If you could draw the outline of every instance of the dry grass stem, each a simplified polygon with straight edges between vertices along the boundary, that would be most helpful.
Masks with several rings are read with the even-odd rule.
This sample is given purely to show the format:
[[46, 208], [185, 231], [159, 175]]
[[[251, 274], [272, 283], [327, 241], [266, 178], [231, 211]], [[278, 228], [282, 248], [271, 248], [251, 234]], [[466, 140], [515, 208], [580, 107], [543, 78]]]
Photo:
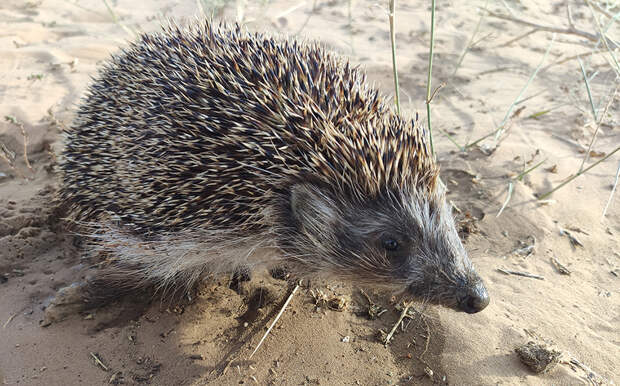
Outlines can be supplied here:
[[504, 131], [505, 130], [505, 126], [512, 113], [512, 112], [518, 101], [520, 101], [523, 97], [530, 85], [537, 75], [546, 59], [554, 43], [556, 38], [556, 34], [554, 33], [550, 42], [540, 63], [535, 69], [517, 97], [510, 106], [505, 115], [503, 119], [495, 133], [495, 145], [497, 145], [499, 138]]
[[519, 276], [536, 279], [540, 280], [544, 280], [544, 277], [539, 275], [533, 274], [526, 272], [519, 271], [507, 270], [501, 268], [497, 268], [498, 271], [507, 275], [514, 275]]
[[606, 16], [611, 19], [614, 18], [614, 15], [613, 15], [609, 12], [601, 7], [597, 2], [591, 2], [591, 4], [590, 4], [593, 8], [599, 12], [603, 13]]
[[129, 34], [134, 36], [138, 36], [138, 32], [122, 23], [111, 6], [109, 4], [107, 0], [102, 0], [107, 9], [108, 12], [112, 18], [113, 22], [118, 25]]
[[97, 353], [90, 352], [90, 355], [93, 359], [96, 365], [100, 366], [104, 371], [108, 371], [110, 369], [106, 366], [105, 366], [99, 357]]
[[12, 316], [11, 314], [5, 323], [4, 322], [3, 329], [7, 329], [6, 328], [11, 321], [18, 315], [16, 314], [12, 314]]
[[577, 359], [569, 353], [565, 351], [565, 357], [568, 357], [568, 361], [563, 359], [561, 363], [566, 364], [575, 370], [575, 368], [580, 369], [584, 374], [580, 376], [585, 380], [587, 380], [587, 384], [598, 385], [612, 384], [606, 379], [601, 376], [595, 372], [589, 367]]
[[543, 72], [547, 70], [551, 67], [565, 63], [572, 60], [578, 59], [582, 57], [595, 55], [599, 55], [605, 53], [606, 53], [606, 51], [602, 51], [597, 49], [598, 50], [594, 50], [575, 55], [570, 56], [562, 59], [558, 61], [552, 63], [544, 67], [541, 71], [542, 72]]
[[309, 22], [312, 16], [315, 14], [316, 10], [317, 2], [319, 0], [314, 0], [310, 11], [308, 15], [300, 27], [295, 33], [295, 35], [299, 35], [305, 28]]
[[617, 44], [606, 37], [605, 34], [595, 13], [590, 0], [585, 0], [586, 4], [588, 5], [590, 9], [595, 22], [595, 25], [601, 39], [613, 63], [612, 67], [615, 71], [618, 76], [620, 76], [620, 65], [613, 51], [618, 48]]
[[435, 39], [435, 16], [436, 2], [435, 0], [431, 0], [431, 24], [430, 37], [429, 58], [428, 62], [427, 83], [427, 94], [426, 98], [427, 118], [427, 122], [429, 133], [431, 152], [434, 157], [434, 149], [432, 132], [431, 117], [431, 109], [430, 104], [432, 99], [431, 94], [432, 67], [433, 61], [433, 55]]
[[384, 343], [387, 346], [391, 340], [393, 335], [403, 320], [407, 315], [409, 308], [413, 305], [413, 301], [408, 303], [404, 304], [404, 306], [400, 316], [398, 320], [394, 325], [390, 332], [389, 332], [385, 338]]
[[299, 282], [294, 288], [279, 312], [270, 326], [264, 335], [261, 339], [256, 347], [252, 353], [250, 354], [249, 359], [251, 359], [254, 354], [255, 354], [262, 344], [283, 313], [297, 291], [300, 287], [300, 286]]
[[424, 323], [425, 323], [426, 331], [425, 346], [423, 352], [418, 356], [419, 360], [426, 364], [428, 367], [428, 365], [423, 358], [423, 357], [426, 353], [428, 350], [430, 342], [431, 332], [430, 327], [426, 319], [423, 319]]
[[397, 112], [400, 115], [400, 108], [399, 85], [398, 78], [396, 57], [395, 36], [395, 14], [396, 0], [389, 0], [389, 17], [390, 35], [391, 45], [392, 59], [393, 73], [395, 93], [395, 101]]
[[540, 31], [537, 29], [533, 29], [529, 31], [510, 40], [506, 42], [499, 45], [498, 47], [506, 47], [530, 35], [534, 33]]
[[604, 119], [607, 114], [608, 110], [615, 98], [618, 88], [618, 86], [614, 89], [604, 109], [602, 115], [598, 116], [591, 97], [589, 85], [587, 79], [585, 76], [585, 71], [582, 66], [581, 66], [588, 91], [592, 108], [593, 116], [595, 120], [596, 126], [595, 130], [586, 152], [585, 156], [579, 169], [579, 171], [583, 170], [584, 165], [586, 164], [589, 159], [594, 142], [599, 131], [601, 125]]
[[[517, 18], [507, 15], [505, 15], [491, 11], [487, 11], [489, 15], [496, 18], [513, 22], [531, 27], [539, 31], [545, 31], [562, 34], [567, 34], [579, 36], [587, 39], [591, 41], [596, 42], [601, 39], [601, 35], [597, 34], [593, 34], [576, 28], [573, 26], [569, 26], [569, 28], [565, 28], [552, 26], [549, 26], [531, 22]], [[615, 47], [615, 43], [611, 42], [611, 45]], [[608, 39], [602, 39], [605, 41]]]
[[505, 208], [510, 200], [512, 196], [514, 186], [512, 182], [510, 182], [508, 186], [508, 191], [506, 199], [496, 216], [497, 217], [499, 217], [503, 212]]
[[289, 15], [305, 5], [306, 3], [305, 1], [301, 1], [301, 2], [295, 5], [290, 7], [282, 12], [279, 13], [272, 18], [276, 20]]
[[559, 233], [560, 233], [561, 236], [567, 236], [570, 242], [572, 247], [576, 248], [578, 246], [584, 248], [584, 246], [582, 242], [575, 236], [569, 231], [565, 229], [560, 229]]
[[620, 150], [620, 146], [619, 146], [604, 157], [598, 161], [594, 163], [585, 169], [571, 176], [559, 185], [551, 190], [541, 195], [537, 200], [542, 200], [546, 198], [556, 191], [564, 186], [569, 183], [576, 178], [585, 173], [594, 167], [603, 162], [609, 158], [614, 154]]
[[8, 165], [11, 169], [15, 170], [15, 161], [16, 157], [15, 153], [8, 148], [3, 142], [0, 142], [0, 158], [2, 158]]
[[487, 0], [483, 11], [481, 14], [476, 26], [469, 40], [460, 56], [450, 77], [454, 77], [455, 76], [465, 57], [469, 51], [474, 45], [474, 39], [478, 33], [483, 20], [487, 10], [488, 4], [488, 0]]
[[558, 261], [555, 257], [551, 257], [550, 260], [555, 269], [561, 274], [566, 275], [571, 275], [571, 271]]
[[[11, 116], [5, 116], [5, 120], [16, 126], [20, 129], [23, 139], [23, 155], [25, 163], [29, 170], [34, 173], [34, 170], [31, 165], [29, 161], [27, 148], [29, 140], [29, 137], [22, 122], [18, 121], [15, 117]], [[4, 154], [8, 150], [4, 144], [0, 144], [2, 147], [2, 158], [9, 160], [8, 156], [12, 153]], [[14, 169], [14, 162], [15, 158], [13, 156], [13, 162], [12, 164]], [[8, 164], [11, 165], [11, 163]]]
[[615, 181], [614, 183], [608, 200], [603, 211], [602, 217], [605, 217], [608, 209], [611, 203], [617, 187], [620, 175], [620, 163], [619, 163], [615, 177]]

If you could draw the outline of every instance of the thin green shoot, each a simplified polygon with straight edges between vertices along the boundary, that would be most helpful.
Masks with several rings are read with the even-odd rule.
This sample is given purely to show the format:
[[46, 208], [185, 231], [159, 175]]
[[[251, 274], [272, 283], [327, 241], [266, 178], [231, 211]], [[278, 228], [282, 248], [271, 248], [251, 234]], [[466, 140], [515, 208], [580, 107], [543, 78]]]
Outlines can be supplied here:
[[476, 26], [468, 42], [460, 56], [451, 75], [451, 78], [455, 76], [463, 61], [465, 57], [473, 45], [474, 39], [478, 33], [481, 25], [484, 18], [487, 13], [488, 0], [487, 0], [483, 11], [481, 14]]
[[541, 68], [546, 59], [555, 40], [556, 34], [554, 33], [545, 53], [540, 63], [533, 72], [523, 88], [519, 94], [510, 106], [498, 128], [489, 133], [484, 135], [473, 142], [466, 145], [465, 144], [465, 148], [468, 149], [475, 146], [484, 140], [490, 137], [495, 136], [495, 144], [496, 146], [500, 136], [503, 132], [505, 130], [505, 126], [514, 108], [519, 102], [523, 100], [522, 97], [523, 96]]
[[[593, 106], [591, 98], [590, 100], [593, 110], [593, 114], [595, 117], [595, 123], [596, 127], [594, 133], [587, 149], [586, 154], [584, 158], [580, 167], [581, 171], [587, 162], [590, 156], [591, 151], [602, 122], [606, 115], [611, 103], [615, 100], [615, 96], [618, 89], [617, 85], [607, 103], [602, 113], [599, 118], [596, 113], [596, 110]], [[582, 70], [583, 72], [583, 65]]]
[[521, 100], [523, 96], [526, 92], [532, 82], [542, 67], [554, 43], [557, 34], [554, 33], [545, 53], [541, 61], [535, 69], [526, 83], [515, 100], [510, 106], [506, 113], [495, 134], [495, 139], [496, 145], [499, 138], [505, 129], [505, 126], [509, 119], [515, 106], [517, 101]]
[[596, 28], [605, 47], [614, 65], [611, 67], [615, 69], [616, 74], [620, 76], [620, 64], [617, 59], [612, 49], [610, 48], [608, 40], [604, 33], [599, 21], [595, 13], [590, 0], [585, 0], [585, 1], [589, 8], [595, 21]]
[[496, 217], [498, 217], [501, 215], [511, 199], [513, 193], [514, 187], [513, 181], [522, 181], [523, 177], [531, 172], [543, 164], [548, 159], [544, 159], [532, 167], [524, 171], [518, 175], [512, 178], [508, 185], [507, 194], [506, 200], [505, 200]]
[[540, 166], [545, 162], [548, 160], [546, 158], [535, 165], [528, 169], [524, 171], [512, 179], [522, 181], [523, 177], [539, 167]]
[[506, 199], [503, 204], [496, 216], [497, 217], [499, 217], [503, 212], [510, 200], [511, 199], [514, 188], [514, 185], [512, 181], [510, 182], [509, 182], [507, 195]]
[[427, 84], [427, 95], [426, 99], [427, 117], [427, 124], [429, 132], [430, 144], [431, 150], [431, 154], [435, 155], [432, 135], [431, 114], [431, 109], [430, 105], [431, 101], [431, 88], [432, 73], [433, 55], [435, 39], [434, 40], [435, 32], [434, 30], [435, 26], [435, 18], [436, 0], [431, 0], [431, 27], [430, 36], [429, 59], [428, 65]]
[[138, 32], [122, 23], [112, 8], [109, 4], [107, 0], [102, 0], [107, 9], [108, 12], [112, 18], [113, 22], [121, 27], [126, 32], [131, 35], [137, 36]]
[[392, 61], [394, 82], [395, 94], [395, 101], [397, 113], [400, 114], [401, 109], [400, 108], [399, 85], [398, 78], [396, 57], [395, 34], [395, 14], [396, 0], [389, 0], [389, 17], [390, 35], [391, 43]]
[[537, 119], [544, 115], [552, 111], [549, 109], [548, 109], [546, 110], [539, 111], [528, 116], [527, 118], [532, 119]]
[[526, 117], [529, 119], [537, 119], [557, 109], [570, 104], [571, 103], [566, 102], [565, 103], [561, 103], [546, 109], [533, 113]]
[[569, 183], [578, 177], [587, 172], [599, 164], [603, 162], [609, 158], [614, 154], [620, 150], [620, 145], [604, 157], [599, 160], [588, 167], [582, 170], [571, 176], [559, 185], [551, 190], [545, 193], [538, 197], [538, 200], [542, 200], [546, 198], [556, 191]]
[[444, 130], [443, 129], [439, 129], [444, 135], [447, 138], [456, 146], [458, 147], [460, 151], [465, 152], [466, 150], [466, 148], [462, 146], [455, 140], [453, 136]]
[[[299, 35], [302, 32], [309, 22], [312, 16], [315, 14], [316, 10], [317, 2], [319, 0], [314, 0], [312, 4], [311, 10], [306, 18], [300, 27], [295, 34], [295, 35]], [[351, 1], [353, 0], [349, 0]]]
[[[577, 57], [583, 77], [586, 88], [587, 93], [590, 104], [592, 114], [595, 122], [599, 120], [598, 119], [596, 108], [595, 108], [593, 99], [590, 86], [590, 81], [587, 76], [586, 72], [580, 57]], [[594, 79], [594, 74], [593, 77]]]

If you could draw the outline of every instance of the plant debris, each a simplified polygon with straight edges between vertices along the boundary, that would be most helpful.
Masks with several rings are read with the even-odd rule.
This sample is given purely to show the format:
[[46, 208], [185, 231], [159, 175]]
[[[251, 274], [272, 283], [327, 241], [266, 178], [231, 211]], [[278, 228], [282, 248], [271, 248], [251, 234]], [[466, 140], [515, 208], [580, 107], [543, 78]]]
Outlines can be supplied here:
[[568, 237], [572, 247], [575, 248], [578, 246], [584, 248], [584, 245], [572, 234], [567, 230], [561, 228], [560, 231], [560, 235], [565, 235]]
[[498, 271], [503, 273], [507, 275], [513, 275], [526, 277], [540, 280], [544, 280], [544, 277], [538, 275], [520, 271], [506, 270], [501, 268], [497, 268]]
[[571, 271], [558, 261], [555, 257], [551, 257], [550, 260], [555, 269], [561, 274], [566, 275], [571, 275]]
[[374, 320], [380, 317], [383, 313], [387, 312], [387, 309], [383, 308], [380, 306], [374, 303], [370, 298], [364, 291], [360, 289], [361, 294], [366, 298], [369, 304], [367, 311], [366, 309], [366, 314], [369, 320]]
[[316, 291], [310, 289], [310, 293], [314, 300], [315, 305], [317, 308], [317, 310], [325, 307], [333, 311], [337, 311], [342, 312], [347, 308], [349, 302], [344, 296], [340, 295], [335, 295], [329, 296], [325, 294], [322, 290], [316, 288]]
[[559, 362], [560, 357], [562, 353], [556, 350], [550, 349], [545, 345], [529, 341], [529, 342], [516, 348], [515, 351], [518, 355], [520, 360], [535, 373], [539, 374], [542, 373], [546, 373], [553, 369]]
[[97, 353], [90, 352], [90, 355], [93, 359], [95, 364], [101, 367], [104, 371], [108, 371], [109, 369], [102, 361], [99, 357], [99, 354]]
[[512, 254], [514, 254], [526, 257], [532, 255], [534, 252], [536, 243], [536, 239], [535, 236], [531, 235], [527, 237], [529, 238], [526, 242], [519, 240], [518, 243], [518, 247], [512, 251]]

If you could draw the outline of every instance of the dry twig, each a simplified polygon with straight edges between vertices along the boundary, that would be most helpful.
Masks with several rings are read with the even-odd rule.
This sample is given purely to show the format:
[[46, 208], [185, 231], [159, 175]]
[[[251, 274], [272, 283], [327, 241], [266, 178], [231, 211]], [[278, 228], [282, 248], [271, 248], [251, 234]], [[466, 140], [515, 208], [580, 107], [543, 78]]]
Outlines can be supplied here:
[[[23, 123], [17, 120], [14, 116], [5, 116], [5, 120], [20, 128], [23, 138], [23, 154], [24, 160], [26, 165], [30, 171], [34, 172], [34, 171], [29, 161], [27, 149], [28, 143], [29, 138], [25, 130]], [[3, 155], [3, 158], [5, 158], [7, 156]], [[3, 147], [3, 154], [5, 149]]]
[[255, 354], [262, 344], [283, 313], [286, 308], [292, 299], [297, 290], [300, 288], [300, 284], [298, 282], [294, 288], [284, 304], [274, 320], [264, 335], [261, 339], [256, 347], [249, 357], [251, 359], [254, 354]]
[[[578, 29], [570, 21], [568, 28], [559, 27], [544, 25], [527, 21], [507, 15], [487, 10], [489, 16], [527, 26], [531, 27], [538, 31], [545, 31], [557, 33], [574, 35], [582, 37], [594, 42], [601, 40], [601, 34], [594, 34]], [[611, 48], [616, 48], [614, 42], [608, 42]], [[609, 41], [606, 37], [603, 41]]]
[[619, 163], [615, 178], [615, 182], [614, 183], [608, 200], [603, 212], [602, 217], [605, 217], [608, 209], [611, 203], [619, 181], [620, 173], [620, 163]]
[[618, 89], [617, 85], [612, 93], [601, 115], [598, 115], [592, 101], [590, 91], [589, 85], [586, 74], [581, 61], [579, 61], [582, 69], [588, 92], [592, 106], [592, 111], [595, 122], [596, 127], [594, 133], [587, 149], [586, 154], [578, 171], [582, 171], [590, 156], [592, 148], [601, 125], [607, 113], [610, 106], [615, 99], [615, 97]]
[[7, 320], [4, 324], [3, 327], [3, 329], [5, 329], [11, 321], [15, 318], [17, 314], [12, 314]]
[[503, 273], [507, 275], [513, 275], [531, 278], [540, 280], [544, 280], [544, 277], [538, 275], [520, 271], [506, 270], [501, 268], [497, 268], [498, 271]]
[[99, 358], [97, 353], [90, 352], [90, 356], [92, 357], [95, 362], [95, 364], [99, 365], [104, 371], [108, 371], [109, 369], [108, 367], [104, 365], [100, 358]]
[[550, 260], [555, 269], [561, 274], [566, 275], [570, 275], [571, 273], [571, 271], [558, 261], [555, 257], [551, 257]]
[[578, 246], [583, 248], [584, 246], [572, 233], [567, 230], [563, 229], [560, 229], [560, 235], [565, 235], [568, 237], [571, 244], [571, 246], [575, 247]]
[[403, 320], [406, 317], [410, 307], [413, 305], [413, 301], [405, 304], [400, 316], [398, 320], [390, 331], [385, 338], [384, 343], [387, 346], [396, 330]]

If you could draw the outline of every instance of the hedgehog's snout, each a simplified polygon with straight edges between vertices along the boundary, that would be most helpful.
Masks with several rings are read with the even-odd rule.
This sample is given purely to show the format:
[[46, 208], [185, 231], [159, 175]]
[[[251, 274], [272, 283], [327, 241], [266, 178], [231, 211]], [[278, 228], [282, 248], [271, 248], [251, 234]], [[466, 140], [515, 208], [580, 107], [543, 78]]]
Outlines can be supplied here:
[[479, 312], [486, 308], [490, 302], [490, 298], [487, 290], [484, 284], [480, 281], [475, 284], [475, 285], [467, 287], [463, 292], [461, 292], [457, 298], [457, 309], [465, 312], [471, 314]]

